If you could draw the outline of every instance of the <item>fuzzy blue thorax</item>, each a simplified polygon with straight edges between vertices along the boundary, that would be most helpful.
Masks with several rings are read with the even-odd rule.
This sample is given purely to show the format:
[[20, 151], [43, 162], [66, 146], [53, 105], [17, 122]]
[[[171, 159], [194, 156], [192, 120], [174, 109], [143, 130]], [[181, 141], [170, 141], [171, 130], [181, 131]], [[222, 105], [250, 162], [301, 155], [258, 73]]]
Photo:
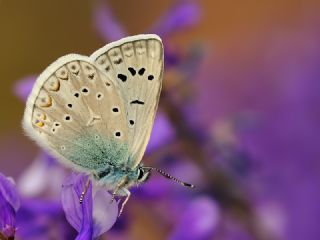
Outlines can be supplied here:
[[142, 166], [140, 165], [132, 169], [133, 164], [132, 157], [128, 150], [127, 144], [114, 139], [109, 139], [98, 134], [84, 134], [77, 137], [70, 142], [70, 144], [66, 143], [64, 153], [81, 171], [92, 174], [97, 181], [103, 185], [109, 186], [110, 188], [114, 188], [122, 179], [126, 178], [127, 184], [129, 186], [139, 182], [139, 176], [142, 177]]
[[127, 187], [128, 188], [134, 184], [138, 183], [139, 182], [139, 178], [140, 168], [139, 166], [133, 169], [125, 168], [119, 168], [114, 166], [110, 166], [103, 171], [99, 172], [98, 176], [96, 176], [96, 178], [99, 182], [101, 184], [107, 186], [111, 186], [109, 187], [115, 186], [122, 181], [124, 181], [123, 186]]

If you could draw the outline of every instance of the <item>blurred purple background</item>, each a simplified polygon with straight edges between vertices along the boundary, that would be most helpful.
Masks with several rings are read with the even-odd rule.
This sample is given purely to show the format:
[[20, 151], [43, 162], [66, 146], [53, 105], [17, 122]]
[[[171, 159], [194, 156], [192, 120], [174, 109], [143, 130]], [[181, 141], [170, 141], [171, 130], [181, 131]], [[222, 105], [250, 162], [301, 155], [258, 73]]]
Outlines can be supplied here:
[[[63, 195], [61, 204], [61, 187], [70, 173], [23, 135], [20, 125], [25, 100], [37, 75], [56, 58], [71, 52], [89, 55], [95, 50], [107, 43], [128, 35], [143, 33], [157, 33], [163, 38], [165, 49], [165, 65], [164, 86], [156, 121], [144, 160], [146, 164], [162, 168], [173, 175], [197, 186], [195, 190], [186, 189], [154, 174], [146, 184], [135, 189], [124, 213], [111, 229], [102, 235], [101, 239], [181, 239], [204, 240], [208, 239], [227, 240], [316, 240], [320, 239], [320, 187], [320, 126], [320, 3], [316, 1], [213, 1], [205, 0], [149, 1], [145, 0], [129, 1], [63, 1], [45, 2], [37, 0], [32, 1], [0, 0], [1, 59], [0, 70], [3, 84], [0, 96], [1, 117], [0, 134], [0, 173], [14, 178], [21, 203], [16, 215], [17, 239], [74, 239], [79, 232], [78, 239], [91, 231], [95, 231], [98, 220], [105, 224], [112, 224], [103, 218], [93, 219], [91, 215], [85, 215], [92, 229], [76, 230], [68, 222], [64, 211], [66, 207]], [[8, 198], [0, 184], [0, 201]], [[2, 225], [0, 212], [0, 233]]]

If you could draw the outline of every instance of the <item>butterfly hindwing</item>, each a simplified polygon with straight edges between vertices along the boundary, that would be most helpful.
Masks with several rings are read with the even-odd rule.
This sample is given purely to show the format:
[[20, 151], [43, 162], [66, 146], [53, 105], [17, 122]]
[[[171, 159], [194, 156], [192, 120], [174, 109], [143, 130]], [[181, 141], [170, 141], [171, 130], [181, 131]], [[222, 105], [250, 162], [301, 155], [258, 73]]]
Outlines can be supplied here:
[[108, 77], [114, 84], [119, 86], [120, 91], [124, 101], [127, 116], [128, 136], [128, 141], [129, 151], [132, 155], [132, 168], [136, 167], [141, 160], [149, 140], [157, 108], [162, 85], [163, 65], [163, 46], [160, 38], [152, 34], [147, 35], [139, 35], [125, 38], [107, 45], [94, 53], [91, 57], [96, 64]]
[[128, 129], [126, 124], [127, 120], [125, 112], [125, 106], [119, 91], [118, 86], [108, 79], [105, 73], [101, 71], [91, 62], [90, 58], [78, 55], [68, 55], [59, 59], [45, 70], [38, 78], [28, 99], [23, 124], [26, 131], [37, 143], [57, 156], [63, 163], [81, 171], [90, 172], [96, 172], [100, 169], [104, 168], [109, 164], [125, 163], [129, 159], [128, 144]]

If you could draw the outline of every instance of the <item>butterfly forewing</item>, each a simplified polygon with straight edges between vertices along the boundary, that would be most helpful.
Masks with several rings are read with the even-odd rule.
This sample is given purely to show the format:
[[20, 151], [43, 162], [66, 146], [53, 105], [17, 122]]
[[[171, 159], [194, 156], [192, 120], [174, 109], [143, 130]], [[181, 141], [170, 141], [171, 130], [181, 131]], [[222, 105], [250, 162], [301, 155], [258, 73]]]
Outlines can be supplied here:
[[115, 85], [119, 86], [120, 91], [124, 101], [127, 116], [126, 125], [128, 129], [128, 143], [129, 151], [132, 155], [132, 168], [136, 167], [141, 160], [146, 148], [151, 132], [157, 108], [162, 85], [163, 65], [163, 46], [159, 37], [151, 34], [149, 35], [139, 35], [122, 39], [116, 42], [109, 44], [95, 52], [91, 57], [96, 64], [108, 77]]
[[63, 163], [86, 172], [95, 172], [109, 164], [125, 163], [129, 158], [128, 145], [128, 135], [127, 120], [125, 106], [119, 91], [118, 86], [111, 81], [104, 72], [100, 71], [89, 58], [77, 55], [69, 55], [59, 59], [45, 70], [37, 80], [27, 103], [24, 118], [24, 127], [29, 135], [39, 144], [55, 154]]

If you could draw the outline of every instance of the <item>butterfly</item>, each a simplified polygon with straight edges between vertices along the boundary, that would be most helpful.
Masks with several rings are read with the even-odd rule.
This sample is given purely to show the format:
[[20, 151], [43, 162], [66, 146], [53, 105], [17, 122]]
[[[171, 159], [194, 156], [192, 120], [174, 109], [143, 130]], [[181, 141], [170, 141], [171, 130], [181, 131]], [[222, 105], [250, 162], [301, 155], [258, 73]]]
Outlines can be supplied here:
[[[63, 56], [50, 65], [37, 79], [27, 101], [23, 119], [23, 127], [28, 135], [38, 144], [58, 159], [61, 163], [74, 170], [90, 175], [92, 180], [112, 191], [112, 200], [117, 196], [126, 196], [121, 208], [119, 216], [130, 196], [129, 187], [145, 182], [149, 177], [152, 170], [156, 170], [160, 174], [185, 186], [194, 187], [193, 185], [183, 182], [156, 168], [143, 166], [141, 162], [150, 136], [158, 105], [162, 84], [164, 64], [164, 53], [162, 41], [156, 34], [143, 34], [129, 37], [110, 43], [93, 53], [90, 57], [74, 54]], [[89, 185], [88, 181], [80, 199], [81, 203]]]

